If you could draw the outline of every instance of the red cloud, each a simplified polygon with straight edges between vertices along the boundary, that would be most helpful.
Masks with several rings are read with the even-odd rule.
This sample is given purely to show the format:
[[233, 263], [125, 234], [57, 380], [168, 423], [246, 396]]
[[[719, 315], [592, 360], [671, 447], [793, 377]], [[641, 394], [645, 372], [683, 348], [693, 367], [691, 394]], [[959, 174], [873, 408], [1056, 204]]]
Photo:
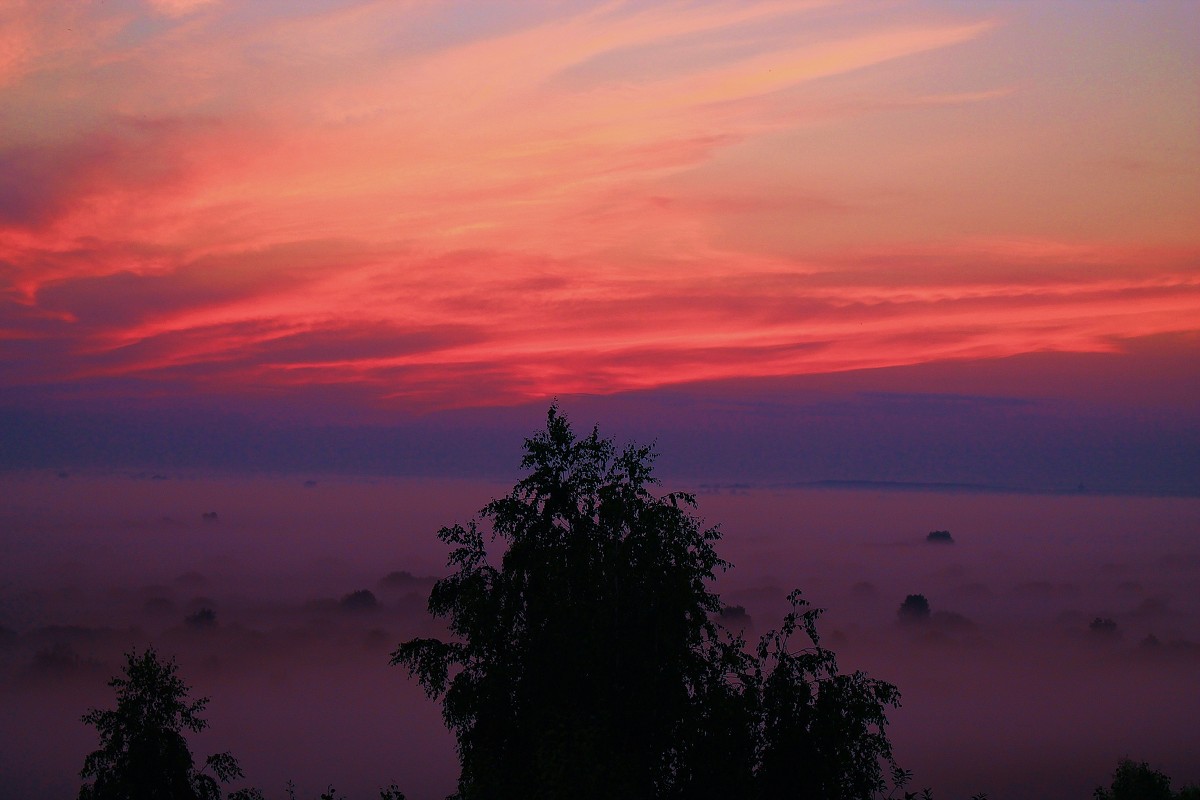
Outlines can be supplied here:
[[[985, 53], [1032, 35], [1019, 19], [1000, 24], [969, 10], [863, 16], [834, 4], [757, 3], [505, 9], [465, 27], [445, 8], [339, 2], [322, 8], [169, 1], [148, 9], [29, 4], [13, 12], [11, 60], [0, 64], [0, 279], [1, 381], [7, 387], [116, 377], [234, 390], [319, 383], [352, 387], [382, 403], [483, 404], [562, 392], [611, 392], [702, 380], [798, 375], [1046, 351], [1110, 351], [1127, 339], [1200, 330], [1200, 270], [1194, 130], [1176, 112], [1177, 61], [1157, 54], [1120, 110], [1081, 134], [1074, 122], [1098, 120], [1110, 100], [1086, 87], [1062, 93], [1046, 76], [1071, 74], [1072, 53], [991, 63]], [[1085, 62], [1107, 70], [1096, 85], [1123, 85], [1098, 36]], [[1130, 141], [1153, 143], [1134, 154], [1146, 168], [1125, 169]]]

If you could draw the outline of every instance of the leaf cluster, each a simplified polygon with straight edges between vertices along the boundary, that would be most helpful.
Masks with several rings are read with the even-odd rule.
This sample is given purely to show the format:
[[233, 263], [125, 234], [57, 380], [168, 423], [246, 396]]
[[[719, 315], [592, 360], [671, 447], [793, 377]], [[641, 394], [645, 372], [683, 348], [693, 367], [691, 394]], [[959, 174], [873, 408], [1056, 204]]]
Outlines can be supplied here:
[[1200, 800], [1200, 786], [1187, 786], [1174, 793], [1171, 788], [1171, 778], [1161, 771], [1154, 769], [1146, 762], [1137, 762], [1125, 757], [1119, 762], [1112, 775], [1112, 781], [1109, 788], [1097, 787], [1094, 792], [1094, 800]]

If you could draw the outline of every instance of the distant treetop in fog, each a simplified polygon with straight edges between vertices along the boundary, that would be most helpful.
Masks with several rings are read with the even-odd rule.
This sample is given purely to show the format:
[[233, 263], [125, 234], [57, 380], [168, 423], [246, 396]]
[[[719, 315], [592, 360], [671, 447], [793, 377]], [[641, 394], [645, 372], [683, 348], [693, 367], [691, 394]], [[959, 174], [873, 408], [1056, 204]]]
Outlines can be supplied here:
[[378, 601], [375, 595], [369, 590], [363, 589], [349, 593], [341, 598], [339, 605], [342, 609], [352, 611], [371, 610], [379, 607]]
[[926, 597], [922, 594], [908, 594], [896, 613], [902, 622], [924, 622], [930, 619], [931, 613], [930, 605]]

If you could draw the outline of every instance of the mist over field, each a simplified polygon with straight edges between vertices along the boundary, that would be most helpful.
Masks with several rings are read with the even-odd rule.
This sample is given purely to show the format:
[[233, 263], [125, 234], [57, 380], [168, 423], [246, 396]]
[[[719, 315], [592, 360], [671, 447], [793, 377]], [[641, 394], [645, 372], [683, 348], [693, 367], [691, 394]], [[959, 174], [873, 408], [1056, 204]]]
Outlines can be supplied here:
[[[315, 796], [331, 784], [351, 798], [369, 797], [394, 780], [412, 800], [440, 799], [453, 790], [459, 764], [439, 710], [387, 657], [400, 640], [443, 630], [424, 610], [432, 580], [445, 573], [445, 548], [434, 538], [438, 526], [466, 521], [510, 483], [458, 480], [212, 476], [204, 474], [9, 472], [0, 477], [3, 570], [0, 574], [0, 766], [0, 796], [14, 798], [75, 796], [82, 759], [97, 743], [79, 715], [113, 700], [105, 682], [120, 669], [122, 652], [153, 645], [177, 662], [197, 696], [210, 695], [209, 729], [191, 740], [197, 756], [228, 749], [243, 762], [247, 782], [278, 798], [292, 779], [300, 796]], [[1200, 715], [1200, 499], [677, 485], [668, 480], [662, 488], [697, 490], [700, 516], [725, 532], [717, 551], [735, 565], [716, 584], [726, 604], [745, 609], [726, 618], [752, 638], [777, 624], [793, 587], [827, 611], [819, 630], [842, 664], [899, 685], [904, 705], [889, 716], [898, 760], [939, 798], [1088, 798], [1122, 756], [1148, 761], [1182, 785], [1200, 781], [1193, 726]], [[908, 594], [926, 596], [933, 612], [925, 623], [901, 625], [896, 611]], [[926, 542], [931, 530], [949, 530], [953, 543]]]

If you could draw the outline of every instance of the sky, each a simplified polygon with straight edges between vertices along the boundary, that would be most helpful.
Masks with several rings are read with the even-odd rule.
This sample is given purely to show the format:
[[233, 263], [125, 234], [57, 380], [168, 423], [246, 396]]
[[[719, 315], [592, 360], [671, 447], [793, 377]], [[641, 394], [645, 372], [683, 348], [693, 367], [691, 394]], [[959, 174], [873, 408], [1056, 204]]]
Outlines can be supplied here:
[[1200, 494], [1200, 24], [1196, 2], [932, 2], [412, 2], [164, 0], [65, 2], [0, 1], [0, 308], [0, 467], [155, 466], [472, 474], [512, 470], [519, 444], [555, 397], [583, 423], [659, 442], [668, 468], [710, 481], [931, 483], [1062, 491]]

